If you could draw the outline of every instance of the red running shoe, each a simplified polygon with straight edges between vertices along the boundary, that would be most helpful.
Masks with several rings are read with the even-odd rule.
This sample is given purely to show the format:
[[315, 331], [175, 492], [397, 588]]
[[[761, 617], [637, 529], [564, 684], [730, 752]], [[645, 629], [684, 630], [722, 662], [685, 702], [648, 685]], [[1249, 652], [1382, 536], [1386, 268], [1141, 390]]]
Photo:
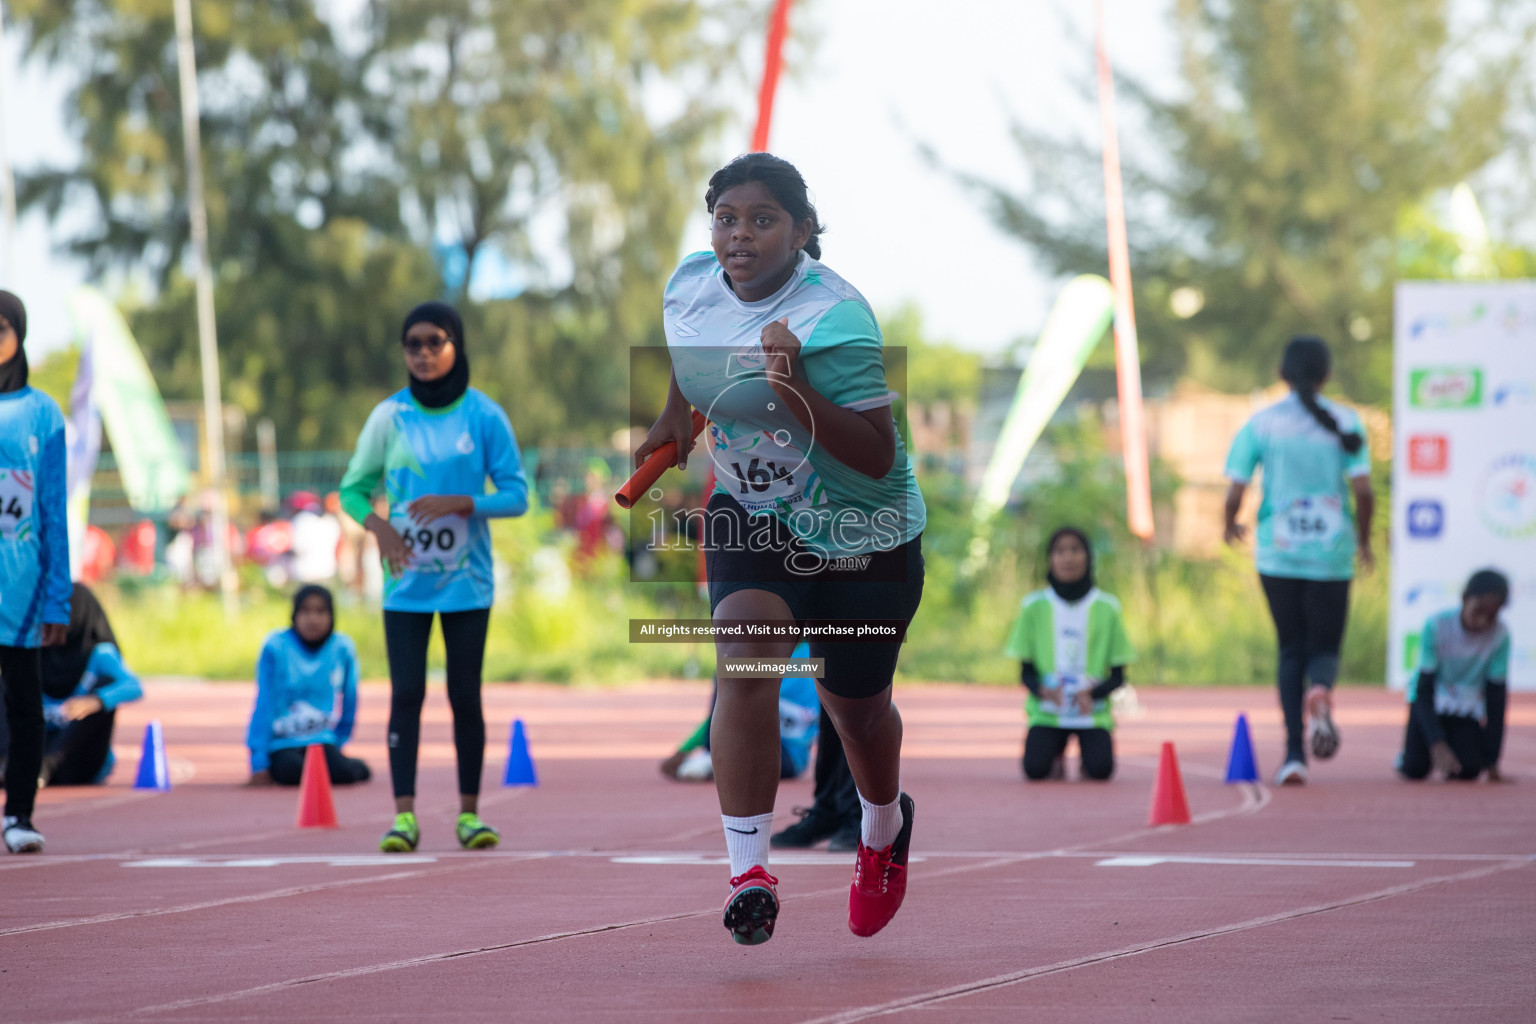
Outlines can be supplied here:
[[853, 881], [850, 889], [849, 910], [849, 928], [856, 935], [865, 937], [874, 935], [888, 924], [902, 904], [906, 890], [908, 853], [914, 817], [914, 801], [907, 794], [901, 793], [899, 798], [904, 824], [889, 849], [873, 851], [859, 843]]
[[742, 875], [731, 879], [731, 892], [724, 907], [723, 922], [737, 944], [753, 945], [765, 943], [772, 937], [779, 907], [776, 891], [777, 879], [767, 873], [763, 867], [755, 865]]

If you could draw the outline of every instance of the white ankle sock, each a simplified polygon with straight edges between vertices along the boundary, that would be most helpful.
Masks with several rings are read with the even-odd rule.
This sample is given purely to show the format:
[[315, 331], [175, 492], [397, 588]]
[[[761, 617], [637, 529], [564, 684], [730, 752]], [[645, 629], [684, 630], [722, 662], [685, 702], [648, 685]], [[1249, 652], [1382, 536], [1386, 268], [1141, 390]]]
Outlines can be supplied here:
[[870, 803], [861, 793], [859, 798], [862, 809], [861, 828], [861, 839], [865, 847], [872, 850], [881, 850], [890, 847], [899, 833], [904, 823], [899, 797], [888, 804], [878, 805]]
[[747, 872], [752, 866], [757, 865], [766, 869], [768, 865], [769, 843], [773, 815], [771, 811], [764, 814], [746, 817], [721, 816], [731, 868], [732, 877], [737, 877]]

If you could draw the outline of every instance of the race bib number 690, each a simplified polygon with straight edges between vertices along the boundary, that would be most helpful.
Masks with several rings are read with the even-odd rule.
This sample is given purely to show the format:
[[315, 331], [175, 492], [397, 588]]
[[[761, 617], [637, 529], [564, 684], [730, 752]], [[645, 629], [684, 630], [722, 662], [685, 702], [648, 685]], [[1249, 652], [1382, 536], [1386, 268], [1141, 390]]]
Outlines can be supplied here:
[[467, 537], [468, 520], [461, 516], [444, 516], [424, 524], [405, 516], [392, 518], [391, 522], [412, 554], [411, 569], [418, 572], [443, 572], [456, 568], [460, 560]]

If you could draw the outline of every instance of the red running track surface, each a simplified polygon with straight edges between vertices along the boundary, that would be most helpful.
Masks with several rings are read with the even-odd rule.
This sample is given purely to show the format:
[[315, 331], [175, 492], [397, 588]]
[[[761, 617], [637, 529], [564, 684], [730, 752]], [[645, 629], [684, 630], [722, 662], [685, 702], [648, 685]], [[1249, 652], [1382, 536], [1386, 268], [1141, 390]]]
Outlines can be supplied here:
[[[245, 791], [242, 739], [250, 687], [161, 681], [119, 715], [119, 769], [109, 787], [44, 791], [36, 820], [49, 839], [45, 856], [0, 859], [0, 1004], [14, 1021], [219, 1021], [816, 1022], [1213, 1021], [1532, 1021], [1536, 995], [1536, 703], [1516, 697], [1504, 762], [1513, 784], [1405, 784], [1390, 771], [1405, 719], [1401, 698], [1365, 688], [1341, 691], [1342, 752], [1301, 789], [1222, 785], [1221, 774], [1236, 712], [1249, 712], [1262, 769], [1272, 774], [1281, 743], [1273, 693], [1266, 689], [1141, 689], [1141, 712], [1121, 717], [1118, 772], [1112, 783], [1022, 783], [1020, 695], [1010, 689], [932, 685], [897, 688], [908, 731], [904, 783], [918, 804], [909, 898], [894, 923], [874, 939], [856, 939], [845, 928], [850, 856], [815, 852], [775, 857], [784, 905], [775, 938], [764, 947], [735, 947], [718, 921], [728, 875], [712, 787], [663, 780], [654, 766], [703, 714], [704, 686], [658, 684], [618, 690], [512, 685], [487, 689], [491, 749], [483, 814], [505, 834], [499, 851], [463, 854], [452, 843], [453, 773], [446, 700], [436, 687], [429, 696], [420, 789], [424, 842], [418, 855], [385, 857], [373, 845], [391, 817], [382, 739], [388, 691], [365, 686], [355, 752], [375, 765], [373, 782], [337, 792], [340, 831], [296, 831], [294, 790]], [[1157, 747], [1175, 740], [1196, 822], [1184, 828], [1144, 828]], [[163, 721], [176, 788], [166, 795], [131, 791], [137, 739], [149, 717]], [[525, 718], [542, 782], [537, 789], [499, 789], [504, 739], [513, 716]], [[808, 779], [781, 787], [780, 826], [811, 797]]]

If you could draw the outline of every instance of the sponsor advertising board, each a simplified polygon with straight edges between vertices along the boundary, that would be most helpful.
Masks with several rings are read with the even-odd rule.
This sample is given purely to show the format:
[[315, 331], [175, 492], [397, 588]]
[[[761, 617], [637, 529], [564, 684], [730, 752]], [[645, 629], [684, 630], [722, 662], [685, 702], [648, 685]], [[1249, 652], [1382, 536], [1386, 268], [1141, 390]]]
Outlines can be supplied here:
[[1517, 689], [1536, 690], [1536, 282], [1405, 282], [1397, 285], [1395, 309], [1394, 440], [1392, 531], [1392, 600], [1387, 677], [1392, 688], [1403, 689], [1416, 664], [1419, 632], [1430, 614], [1457, 605], [1466, 578], [1477, 568], [1497, 567], [1512, 580], [1512, 600], [1504, 615], [1513, 639], [1509, 681]]

